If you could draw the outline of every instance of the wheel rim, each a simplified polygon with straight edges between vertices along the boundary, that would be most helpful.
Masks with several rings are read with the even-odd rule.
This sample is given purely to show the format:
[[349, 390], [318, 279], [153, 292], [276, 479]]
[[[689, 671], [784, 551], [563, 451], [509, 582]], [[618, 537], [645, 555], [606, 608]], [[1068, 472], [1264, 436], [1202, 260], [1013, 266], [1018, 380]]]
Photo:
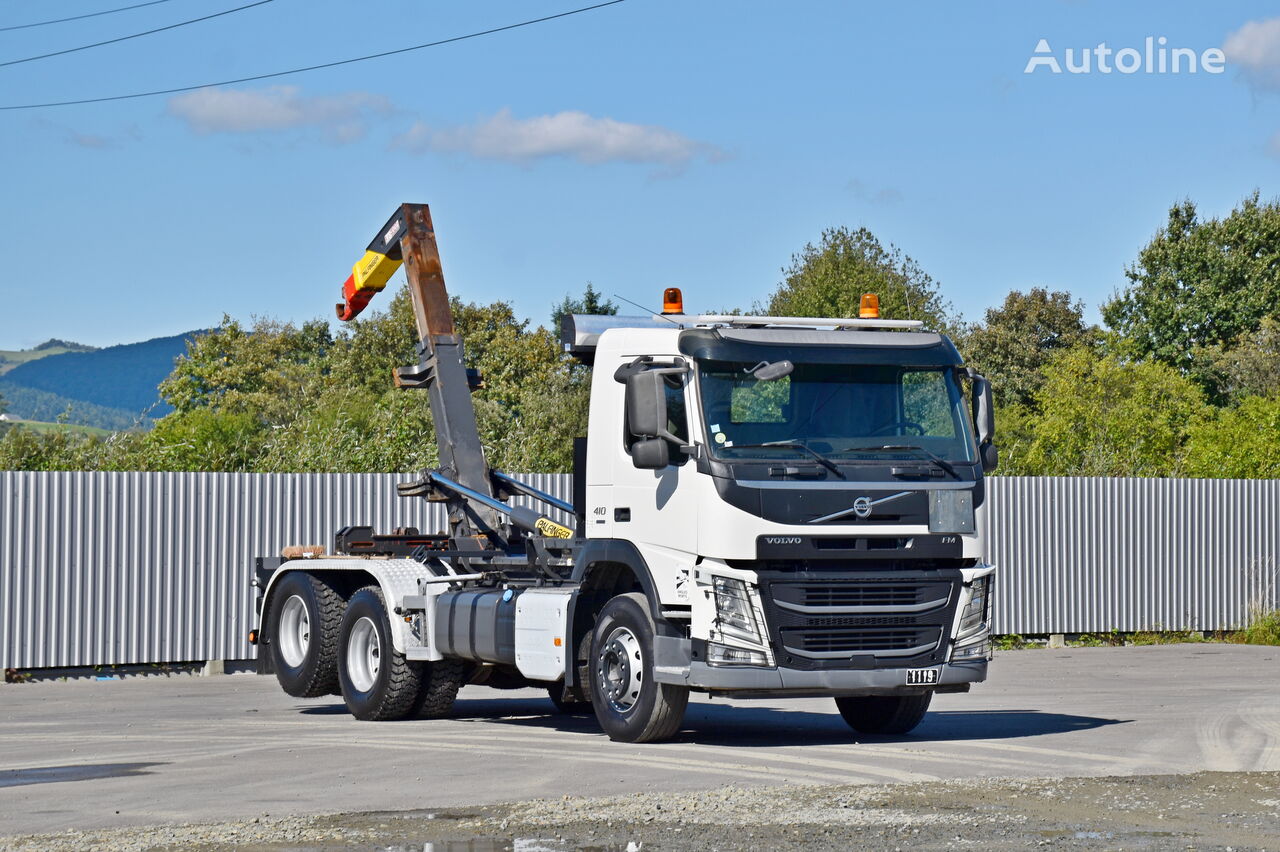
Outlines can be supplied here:
[[614, 629], [601, 645], [596, 664], [597, 683], [606, 702], [617, 712], [625, 715], [633, 709], [639, 699], [642, 683], [643, 661], [640, 641], [628, 627], [620, 626]]
[[310, 619], [305, 602], [299, 595], [293, 595], [286, 600], [281, 611], [278, 641], [282, 657], [289, 666], [296, 667], [303, 665], [310, 643]]
[[352, 684], [359, 692], [367, 692], [372, 689], [377, 679], [380, 668], [380, 640], [376, 626], [369, 617], [361, 617], [352, 628], [348, 642], [346, 655], [348, 674]]

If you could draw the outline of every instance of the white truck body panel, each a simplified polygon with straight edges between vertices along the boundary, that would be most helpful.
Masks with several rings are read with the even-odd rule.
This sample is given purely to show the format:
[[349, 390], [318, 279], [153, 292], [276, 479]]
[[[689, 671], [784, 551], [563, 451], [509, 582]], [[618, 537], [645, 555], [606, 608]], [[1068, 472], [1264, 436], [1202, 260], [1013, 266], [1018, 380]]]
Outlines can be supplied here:
[[554, 681], [562, 677], [565, 670], [565, 648], [568, 642], [567, 623], [568, 608], [571, 592], [567, 590], [532, 588], [524, 591], [516, 600], [515, 632], [517, 669], [525, 676], [533, 680]]

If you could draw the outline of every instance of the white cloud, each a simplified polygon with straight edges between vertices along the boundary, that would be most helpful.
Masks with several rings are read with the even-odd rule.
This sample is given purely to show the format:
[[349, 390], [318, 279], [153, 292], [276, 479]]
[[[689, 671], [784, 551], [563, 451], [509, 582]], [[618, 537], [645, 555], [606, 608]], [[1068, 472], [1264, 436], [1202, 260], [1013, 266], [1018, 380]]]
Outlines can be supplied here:
[[1280, 18], [1246, 22], [1242, 27], [1228, 35], [1223, 44], [1223, 50], [1229, 62], [1241, 66], [1249, 80], [1256, 85], [1269, 88], [1280, 87]]
[[369, 93], [353, 92], [327, 96], [304, 96], [296, 86], [274, 86], [257, 91], [207, 88], [175, 96], [168, 101], [168, 113], [182, 120], [196, 133], [248, 133], [297, 129], [320, 129], [334, 142], [349, 142], [362, 137], [366, 120], [372, 115], [392, 113], [393, 107], [387, 98]]
[[462, 152], [481, 158], [523, 162], [552, 157], [565, 157], [588, 164], [615, 162], [656, 164], [679, 169], [700, 155], [716, 161], [725, 155], [719, 148], [694, 140], [661, 126], [633, 124], [606, 117], [595, 117], [575, 110], [521, 119], [514, 117], [508, 108], [469, 126], [433, 127], [418, 121], [411, 129], [394, 140], [393, 147], [416, 153], [431, 151]]

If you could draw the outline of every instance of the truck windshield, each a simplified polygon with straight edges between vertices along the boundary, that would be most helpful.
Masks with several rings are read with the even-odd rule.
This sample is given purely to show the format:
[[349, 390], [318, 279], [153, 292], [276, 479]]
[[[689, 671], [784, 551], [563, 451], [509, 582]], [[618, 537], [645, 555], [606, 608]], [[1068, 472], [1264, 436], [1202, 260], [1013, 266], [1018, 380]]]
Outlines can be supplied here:
[[929, 453], [951, 462], [971, 463], [975, 458], [970, 424], [955, 369], [948, 367], [904, 367], [900, 366], [798, 363], [789, 375], [768, 382], [755, 379], [751, 372], [760, 364], [699, 360], [699, 386], [708, 441], [712, 454], [725, 459], [779, 459], [810, 455], [805, 448], [840, 463], [894, 459], [928, 460]]

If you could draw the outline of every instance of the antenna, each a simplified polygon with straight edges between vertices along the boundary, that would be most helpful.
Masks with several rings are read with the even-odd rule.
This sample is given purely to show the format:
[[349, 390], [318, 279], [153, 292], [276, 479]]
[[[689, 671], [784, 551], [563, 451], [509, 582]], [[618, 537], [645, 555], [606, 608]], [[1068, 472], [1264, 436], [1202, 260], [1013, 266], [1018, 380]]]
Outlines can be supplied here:
[[659, 312], [653, 311], [640, 304], [621, 296], [620, 294], [614, 293], [613, 296], [638, 308], [649, 313], [654, 316], [660, 317], [667, 320], [673, 324], [681, 327], [682, 324]]

